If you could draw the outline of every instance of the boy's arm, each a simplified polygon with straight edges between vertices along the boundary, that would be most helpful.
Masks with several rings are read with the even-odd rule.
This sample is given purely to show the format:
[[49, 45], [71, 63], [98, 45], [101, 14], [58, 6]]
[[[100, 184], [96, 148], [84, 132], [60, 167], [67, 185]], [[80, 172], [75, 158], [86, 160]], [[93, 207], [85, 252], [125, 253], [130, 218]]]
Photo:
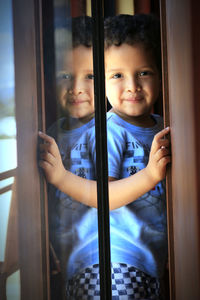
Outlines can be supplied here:
[[44, 141], [39, 145], [40, 151], [40, 156], [39, 165], [43, 170], [47, 181], [53, 185], [58, 189], [64, 193], [68, 195], [79, 202], [92, 207], [97, 207], [97, 195], [96, 181], [85, 179], [76, 175], [69, 171], [65, 169], [62, 160], [59, 149], [54, 139], [48, 135], [41, 132], [39, 132], [39, 137]]
[[[169, 143], [169, 139], [164, 139], [165, 135], [169, 133], [169, 128], [167, 128], [155, 135], [152, 145], [149, 160], [147, 167], [135, 174], [127, 178], [116, 180], [113, 178], [109, 178], [116, 181], [109, 181], [109, 201], [110, 209], [112, 210], [128, 204], [135, 200], [150, 190], [160, 181], [165, 178], [166, 170], [166, 166], [171, 160], [170, 156]], [[41, 158], [39, 165], [43, 168], [47, 181], [63, 192], [67, 194], [76, 200], [88, 206], [97, 207], [97, 192], [96, 181], [84, 179], [68, 171], [64, 168], [58, 147], [54, 139], [41, 132], [38, 135], [44, 140], [44, 144], [40, 144]]]

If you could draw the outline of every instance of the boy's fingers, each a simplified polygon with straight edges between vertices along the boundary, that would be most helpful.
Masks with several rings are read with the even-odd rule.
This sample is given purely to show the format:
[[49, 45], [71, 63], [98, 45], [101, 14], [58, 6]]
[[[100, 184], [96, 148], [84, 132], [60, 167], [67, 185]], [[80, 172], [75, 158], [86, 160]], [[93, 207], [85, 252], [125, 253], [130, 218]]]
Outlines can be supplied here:
[[164, 139], [165, 135], [166, 135], [170, 132], [170, 128], [168, 127], [159, 132], [155, 135], [152, 143], [151, 151], [154, 155], [161, 147], [168, 147], [170, 143], [168, 139]]
[[40, 159], [47, 162], [53, 166], [55, 160], [53, 156], [52, 157], [51, 153], [48, 152], [44, 152], [40, 154]]
[[39, 130], [38, 134], [40, 138], [41, 138], [46, 142], [52, 144], [54, 141], [54, 139], [50, 136], [40, 131]]
[[40, 143], [39, 148], [41, 152], [48, 151], [49, 147], [49, 144], [44, 143], [46, 144], [41, 144]]
[[171, 162], [171, 156], [170, 155], [162, 157], [159, 161], [159, 165], [162, 165], [160, 166], [164, 167], [169, 163]]
[[51, 166], [47, 161], [43, 160], [39, 160], [39, 166], [46, 171], [48, 171], [49, 170]]
[[40, 151], [40, 155], [49, 153], [50, 154], [54, 157], [56, 157], [57, 153], [57, 151], [55, 147], [55, 145], [51, 144], [40, 144], [39, 147]]
[[38, 133], [38, 134], [44, 141], [44, 143], [39, 145], [40, 151], [49, 152], [50, 152], [55, 158], [58, 153], [58, 148], [56, 143], [54, 139], [54, 138], [51, 137], [41, 132]]
[[170, 142], [167, 138], [165, 139], [160, 139], [158, 142], [159, 147], [162, 148], [164, 147], [167, 148], [170, 146]]
[[163, 157], [170, 156], [170, 149], [168, 148], [162, 147], [156, 152], [155, 156], [155, 160], [158, 161], [162, 159]]
[[169, 134], [170, 130], [170, 127], [167, 127], [165, 128], [159, 132], [155, 135], [155, 139], [159, 140], [160, 139], [164, 137], [165, 135]]

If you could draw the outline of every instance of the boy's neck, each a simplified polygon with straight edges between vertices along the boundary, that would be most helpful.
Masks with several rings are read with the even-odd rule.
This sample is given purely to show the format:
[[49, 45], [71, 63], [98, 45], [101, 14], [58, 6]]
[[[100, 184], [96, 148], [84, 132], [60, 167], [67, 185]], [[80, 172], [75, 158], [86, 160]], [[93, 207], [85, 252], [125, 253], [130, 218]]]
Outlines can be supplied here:
[[139, 127], [148, 128], [155, 126], [156, 122], [154, 118], [153, 118], [151, 114], [149, 114], [141, 116], [136, 117], [132, 116], [125, 116], [123, 115], [119, 112], [112, 108], [110, 111], [115, 113], [116, 114], [121, 118], [127, 122], [131, 124]]
[[63, 124], [63, 129], [68, 130], [72, 130], [78, 128], [79, 128], [90, 121], [94, 117], [93, 113], [92, 115], [82, 118], [74, 118], [70, 116], [66, 116], [66, 118]]

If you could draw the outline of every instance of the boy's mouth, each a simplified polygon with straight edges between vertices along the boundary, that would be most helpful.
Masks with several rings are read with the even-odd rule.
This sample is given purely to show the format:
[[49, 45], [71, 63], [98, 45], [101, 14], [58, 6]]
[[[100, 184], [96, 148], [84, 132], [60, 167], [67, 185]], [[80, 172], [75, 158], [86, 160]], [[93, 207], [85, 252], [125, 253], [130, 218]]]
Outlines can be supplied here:
[[130, 92], [124, 95], [124, 101], [126, 101], [132, 103], [137, 103], [141, 102], [144, 98], [145, 97], [141, 94], [143, 93], [136, 92], [138, 93], [132, 93]]
[[82, 99], [76, 98], [78, 99], [70, 99], [68, 102], [72, 105], [77, 105], [90, 101], [87, 99]]
[[134, 97], [130, 96], [132, 97], [128, 97], [123, 100], [134, 103], [138, 103], [142, 101], [143, 99], [143, 97], [139, 96]]

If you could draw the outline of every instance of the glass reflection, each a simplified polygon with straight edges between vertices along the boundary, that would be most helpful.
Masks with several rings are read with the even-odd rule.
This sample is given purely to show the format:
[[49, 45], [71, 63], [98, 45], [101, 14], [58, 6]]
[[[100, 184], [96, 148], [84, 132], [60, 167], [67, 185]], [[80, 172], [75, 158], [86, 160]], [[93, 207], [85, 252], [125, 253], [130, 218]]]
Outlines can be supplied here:
[[[88, 137], [88, 133], [91, 129], [94, 134], [94, 96], [93, 73], [92, 40], [92, 22], [90, 17], [85, 17], [67, 18], [62, 26], [57, 26], [55, 30], [55, 41], [57, 101], [58, 120], [51, 125], [47, 132], [57, 143], [62, 160], [65, 169], [80, 177], [90, 179], [95, 179], [95, 174], [94, 165], [89, 154]], [[48, 188], [49, 216], [49, 226], [51, 250], [51, 261], [52, 297], [57, 298], [60, 291], [55, 287], [56, 277], [52, 275], [57, 273], [58, 282], [62, 282], [61, 287], [61, 297], [65, 298], [67, 292], [67, 297], [76, 297], [78, 289], [74, 289], [74, 276], [80, 274], [81, 270], [98, 262], [98, 239], [97, 216], [97, 210], [79, 202], [70, 197], [67, 192], [64, 193], [49, 183]], [[89, 188], [86, 193], [90, 193]]]

